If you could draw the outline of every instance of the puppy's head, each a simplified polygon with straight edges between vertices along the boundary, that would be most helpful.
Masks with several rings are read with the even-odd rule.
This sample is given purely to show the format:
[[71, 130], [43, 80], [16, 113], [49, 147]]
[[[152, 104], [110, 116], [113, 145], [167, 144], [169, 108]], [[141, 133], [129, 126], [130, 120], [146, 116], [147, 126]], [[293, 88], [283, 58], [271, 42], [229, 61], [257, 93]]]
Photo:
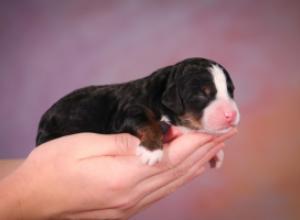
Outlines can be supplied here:
[[176, 124], [192, 130], [200, 130], [211, 133], [226, 133], [230, 128], [235, 126], [239, 123], [240, 117], [239, 111], [234, 100], [234, 85], [228, 73], [225, 68], [213, 61], [201, 58], [193, 58], [182, 61], [172, 67], [172, 74], [169, 79], [167, 87], [163, 95], [162, 100], [163, 105], [167, 107], [172, 113], [172, 117]]

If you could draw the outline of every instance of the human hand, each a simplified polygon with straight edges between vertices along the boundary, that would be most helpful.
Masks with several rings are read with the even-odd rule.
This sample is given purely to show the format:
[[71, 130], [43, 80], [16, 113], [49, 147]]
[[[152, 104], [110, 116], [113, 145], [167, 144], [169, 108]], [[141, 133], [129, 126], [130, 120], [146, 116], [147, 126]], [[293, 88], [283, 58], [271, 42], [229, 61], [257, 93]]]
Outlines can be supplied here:
[[194, 133], [177, 136], [172, 142], [165, 144], [163, 161], [154, 166], [143, 165], [135, 154], [135, 150], [139, 143], [138, 139], [128, 134], [108, 135], [103, 135], [88, 133], [84, 133], [63, 137], [46, 143], [35, 149], [20, 167], [2, 183], [2, 189], [15, 189], [13, 197], [17, 199], [17, 206], [14, 210], [20, 210], [17, 218], [32, 219], [46, 219], [50, 218], [61, 219], [127, 219], [145, 207], [162, 198], [174, 191], [186, 182], [199, 175], [204, 171], [204, 166], [223, 146], [223, 142], [237, 132], [233, 130], [225, 135], [216, 138], [204, 134]]

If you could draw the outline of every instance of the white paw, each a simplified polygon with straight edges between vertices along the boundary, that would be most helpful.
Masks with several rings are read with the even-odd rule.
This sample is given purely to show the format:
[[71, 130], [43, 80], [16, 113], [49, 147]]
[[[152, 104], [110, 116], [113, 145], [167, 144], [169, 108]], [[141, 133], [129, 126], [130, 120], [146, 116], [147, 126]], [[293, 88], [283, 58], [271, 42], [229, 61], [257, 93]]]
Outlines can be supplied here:
[[215, 157], [216, 157], [216, 164], [215, 168], [220, 168], [222, 166], [224, 159], [224, 150], [219, 150], [221, 151], [218, 151]]
[[141, 145], [137, 148], [136, 152], [136, 156], [137, 155], [141, 157], [143, 163], [146, 164], [150, 165], [150, 166], [155, 164], [161, 160], [163, 156], [163, 150], [159, 149], [152, 151], [148, 150], [148, 149]]

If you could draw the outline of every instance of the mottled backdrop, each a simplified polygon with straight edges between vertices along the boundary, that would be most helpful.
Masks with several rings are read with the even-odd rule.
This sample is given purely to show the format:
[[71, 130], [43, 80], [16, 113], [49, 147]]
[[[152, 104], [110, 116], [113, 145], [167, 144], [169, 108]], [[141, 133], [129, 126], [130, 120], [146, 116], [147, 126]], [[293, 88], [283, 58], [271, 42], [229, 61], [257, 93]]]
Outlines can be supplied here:
[[179, 191], [138, 215], [133, 219], [154, 220], [152, 219], [225, 220], [239, 219], [248, 220], [293, 220], [300, 219], [300, 125], [300, 67], [300, 1], [284, 0], [249, 0], [223, 1], [219, 0], [175, 1], [37, 1], [1, 1], [0, 8], [0, 158], [25, 157], [33, 148], [38, 121], [42, 113], [56, 100], [70, 91], [85, 85], [121, 82], [145, 76], [160, 67], [174, 63], [186, 57], [201, 56], [211, 58], [221, 63], [229, 70], [236, 84], [236, 97], [241, 109], [242, 119], [238, 135], [227, 144], [225, 165], [221, 170], [208, 172]]

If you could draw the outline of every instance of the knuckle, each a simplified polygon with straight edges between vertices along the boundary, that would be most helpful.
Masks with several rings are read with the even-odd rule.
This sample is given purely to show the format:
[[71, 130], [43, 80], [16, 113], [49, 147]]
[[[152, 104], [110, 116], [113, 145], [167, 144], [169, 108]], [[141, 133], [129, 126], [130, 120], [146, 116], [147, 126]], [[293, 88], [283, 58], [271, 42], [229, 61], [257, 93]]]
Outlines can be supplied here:
[[169, 195], [175, 192], [177, 188], [176, 186], [172, 186], [174, 187], [171, 187], [167, 190], [166, 194]]
[[187, 160], [189, 161], [185, 161], [185, 168], [183, 169], [187, 170], [194, 166], [195, 164], [194, 160]]
[[121, 198], [118, 203], [117, 206], [119, 208], [118, 210], [124, 214], [124, 211], [131, 208], [135, 206], [136, 202], [136, 198], [135, 200], [134, 198], [130, 193], [126, 193], [126, 195]]
[[116, 143], [113, 143], [117, 146], [121, 148], [124, 144], [124, 136], [121, 134], [116, 134], [118, 135], [114, 135], [114, 142]]
[[186, 171], [188, 172], [180, 178], [179, 181], [176, 182], [175, 187], [174, 185], [175, 190], [181, 187], [187, 182], [190, 180], [191, 176], [192, 176], [190, 172]]
[[170, 158], [168, 154], [167, 157], [168, 155], [168, 160], [166, 164], [164, 165], [169, 169], [171, 169], [175, 170], [178, 165], [178, 163], [179, 163], [177, 158]]
[[121, 152], [127, 152], [131, 146], [132, 144], [133, 146], [131, 139], [132, 139], [131, 135], [124, 133], [125, 134], [121, 134], [115, 135], [115, 142], [116, 146], [118, 146]]
[[203, 164], [202, 163], [198, 163], [196, 164], [192, 167], [191, 167], [187, 176], [186, 175], [186, 179], [187, 181], [191, 180], [196, 177], [200, 175], [204, 170]]
[[174, 169], [173, 172], [173, 176], [175, 179], [179, 178], [185, 174], [186, 172], [186, 170], [185, 169], [181, 167], [178, 167]]
[[200, 150], [202, 151], [201, 154], [202, 155], [207, 155], [210, 151], [210, 150], [213, 146], [213, 144], [209, 144], [205, 146], [202, 146], [204, 147]]

